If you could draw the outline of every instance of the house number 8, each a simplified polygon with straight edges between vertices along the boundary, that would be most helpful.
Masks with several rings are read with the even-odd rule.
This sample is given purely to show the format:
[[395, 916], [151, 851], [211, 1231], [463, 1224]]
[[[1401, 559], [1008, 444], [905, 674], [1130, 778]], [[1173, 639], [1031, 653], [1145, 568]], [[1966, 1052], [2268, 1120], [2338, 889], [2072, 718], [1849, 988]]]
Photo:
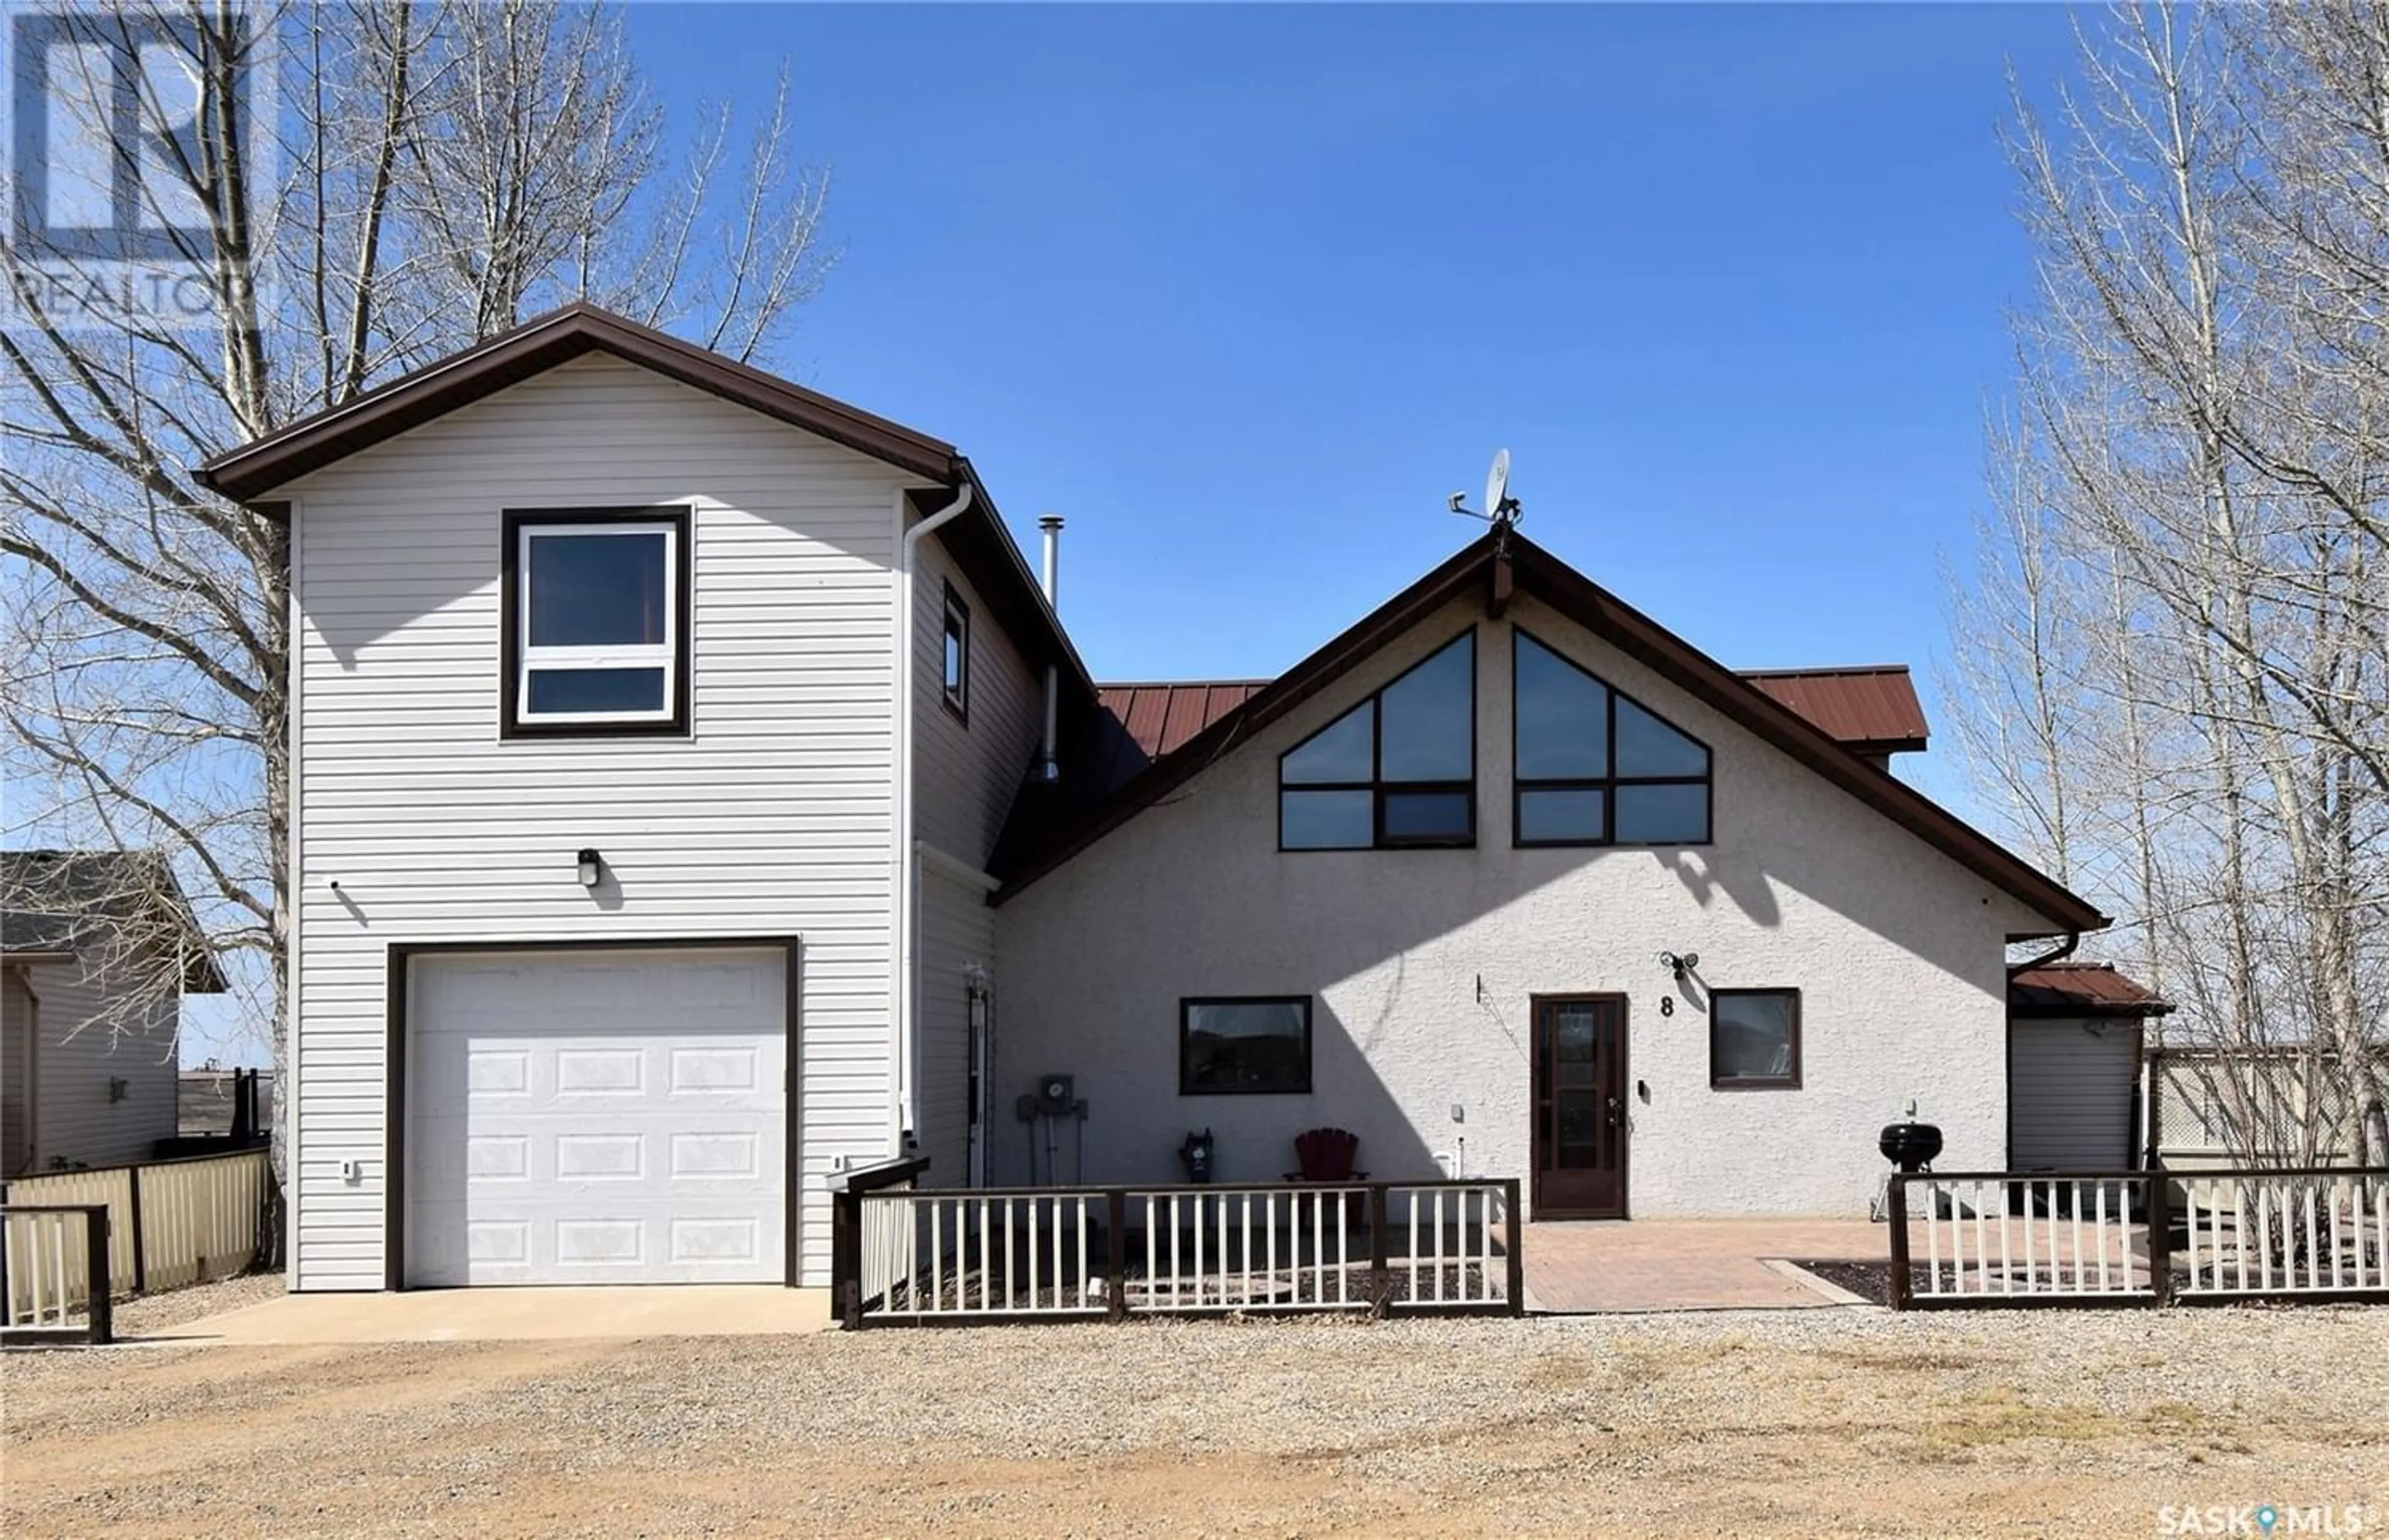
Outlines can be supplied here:
[[1675, 998], [1671, 995], [1663, 995], [1659, 1008], [1662, 1017], [1671, 1017], [1675, 1012]]

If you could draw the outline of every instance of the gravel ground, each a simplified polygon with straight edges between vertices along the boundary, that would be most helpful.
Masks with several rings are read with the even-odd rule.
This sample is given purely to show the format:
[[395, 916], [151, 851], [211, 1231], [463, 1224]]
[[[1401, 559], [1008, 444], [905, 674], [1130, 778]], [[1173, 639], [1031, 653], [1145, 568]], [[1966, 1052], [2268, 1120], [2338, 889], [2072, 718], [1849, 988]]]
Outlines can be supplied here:
[[0, 1370], [8, 1534], [1972, 1534], [2008, 1527], [2072, 1534], [2155, 1534], [2161, 1504], [2373, 1504], [2370, 1530], [2389, 1523], [2389, 1308], [2043, 1312], [1917, 1317], [1854, 1309], [1512, 1321], [1188, 1323], [872, 1332], [808, 1337], [259, 1350], [143, 1348], [12, 1356]]

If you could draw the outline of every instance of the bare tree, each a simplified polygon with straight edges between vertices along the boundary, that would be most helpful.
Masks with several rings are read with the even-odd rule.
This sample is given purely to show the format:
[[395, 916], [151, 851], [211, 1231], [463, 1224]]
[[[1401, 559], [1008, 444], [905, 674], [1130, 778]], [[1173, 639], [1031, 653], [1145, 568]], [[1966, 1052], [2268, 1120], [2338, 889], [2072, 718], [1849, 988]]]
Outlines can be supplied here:
[[2065, 700], [2042, 708], [2024, 756], [1995, 736], [1974, 744], [1988, 798], [2028, 845], [2124, 916], [2143, 965], [2184, 1008], [2171, 1030], [2199, 1047], [2215, 1114], [2243, 1157], [2302, 1163], [2377, 1141], [2389, 999], [2389, 6], [2341, 4], [2229, 8], [2125, 6], [2082, 42], [2084, 84], [2045, 121], [2020, 103], [2012, 145], [2041, 279], [2038, 302], [2018, 321], [2022, 431], [2011, 443], [1981, 560], [1990, 581], [1957, 592], [1961, 697], [1995, 722], [2015, 717], [2020, 686], [2061, 685]]
[[[13, 309], [0, 340], [0, 500], [6, 500], [7, 835], [48, 844], [154, 849], [169, 857], [281, 1069], [286, 946], [286, 673], [289, 617], [287, 531], [275, 520], [210, 496], [191, 477], [198, 463], [558, 303], [586, 297], [656, 325], [679, 325], [742, 358], [770, 350], [828, 270], [820, 227], [827, 178], [793, 159], [786, 85], [739, 149], [727, 111], [712, 110], [677, 151], [610, 9], [526, 1], [255, 6], [161, 3], [74, 13], [74, 47], [50, 53], [51, 114], [74, 114], [122, 163], [99, 170], [137, 177], [147, 223], [166, 228], [201, 304], [110, 309], [75, 300], [108, 295], [118, 268], [39, 235], [0, 251]], [[125, 141], [107, 61], [161, 40], [173, 67], [139, 75], [142, 135]], [[268, 80], [279, 88], [243, 117], [241, 85]]]

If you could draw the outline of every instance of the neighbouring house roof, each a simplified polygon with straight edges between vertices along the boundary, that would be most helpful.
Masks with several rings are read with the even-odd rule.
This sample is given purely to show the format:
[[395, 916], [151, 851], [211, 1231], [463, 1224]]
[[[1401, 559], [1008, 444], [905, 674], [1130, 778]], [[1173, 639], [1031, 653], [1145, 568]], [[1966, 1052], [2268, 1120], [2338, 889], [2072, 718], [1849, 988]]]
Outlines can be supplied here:
[[2086, 961], [2056, 961], [2027, 968], [2012, 974], [2009, 983], [2009, 1012], [2012, 1017], [2152, 1016], [2170, 1013], [2175, 1008], [2150, 989], [2115, 970], [2111, 963]]
[[1081, 686], [1092, 691], [1091, 678], [968, 459], [952, 444], [585, 302], [568, 305], [210, 460], [194, 473], [199, 483], [229, 499], [275, 513], [271, 493], [289, 482], [580, 356], [608, 354], [843, 445], [945, 490], [973, 489], [973, 509], [939, 533], [1024, 650], [1065, 662]]
[[[1496, 611], [1514, 591], [1527, 592], [2038, 912], [2062, 931], [2099, 930], [2110, 923], [2096, 908], [1933, 801], [1871, 763], [1763, 685], [1723, 666], [1514, 531], [1488, 531], [1280, 677], [1250, 692], [1122, 783], [1108, 783], [1096, 768], [1116, 768], [1143, 751], [1136, 734], [1110, 712], [1099, 712], [1081, 734], [1061, 784], [1049, 795], [1024, 795], [999, 845], [993, 870], [1005, 883], [993, 898], [999, 904], [1070, 859], [1251, 736], [1309, 699], [1393, 639], [1463, 592], [1481, 588]], [[1199, 709], [1209, 712], [1214, 701], [1206, 689]]]
[[1929, 729], [1907, 666], [1897, 664], [1787, 669], [1744, 670], [1741, 676], [1815, 724], [1854, 752], [1882, 754], [1920, 751], [1927, 746]]
[[180, 950], [185, 992], [222, 993], [229, 987], [165, 856], [156, 851], [0, 850], [0, 958], [15, 961], [71, 958], [93, 948], [103, 928], [116, 928]]

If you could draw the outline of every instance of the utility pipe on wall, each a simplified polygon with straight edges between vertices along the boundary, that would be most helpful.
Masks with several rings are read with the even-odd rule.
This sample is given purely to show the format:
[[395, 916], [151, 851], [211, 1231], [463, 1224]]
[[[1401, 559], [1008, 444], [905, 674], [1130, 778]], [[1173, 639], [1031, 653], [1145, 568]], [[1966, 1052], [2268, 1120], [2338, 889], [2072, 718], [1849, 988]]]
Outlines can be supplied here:
[[917, 934], [917, 858], [913, 827], [913, 757], [911, 751], [915, 688], [913, 571], [918, 543], [969, 509], [975, 499], [975, 482], [965, 478], [952, 503], [902, 532], [899, 544], [892, 647], [896, 684], [892, 816], [896, 892], [894, 904], [895, 960], [893, 1043], [899, 1093], [897, 1109], [899, 1153], [903, 1153], [915, 1138], [919, 1053], [915, 970]]

